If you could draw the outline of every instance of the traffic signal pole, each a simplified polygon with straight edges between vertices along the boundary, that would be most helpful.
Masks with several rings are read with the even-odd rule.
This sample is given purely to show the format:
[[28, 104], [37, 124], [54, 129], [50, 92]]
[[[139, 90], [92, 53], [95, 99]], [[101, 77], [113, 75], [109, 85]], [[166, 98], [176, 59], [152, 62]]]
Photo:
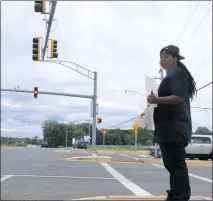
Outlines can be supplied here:
[[51, 1], [51, 7], [50, 14], [49, 18], [47, 22], [48, 26], [47, 25], [47, 30], [44, 44], [44, 48], [42, 50], [42, 60], [44, 60], [45, 54], [46, 51], [49, 38], [49, 36], [51, 28], [54, 15], [57, 3], [57, 1]]
[[[38, 94], [52, 95], [61, 96], [75, 97], [82, 98], [86, 98], [90, 99], [94, 97], [93, 96], [87, 95], [76, 94], [66, 93], [51, 92], [45, 91], [38, 91]], [[1, 89], [1, 91], [14, 92], [30, 93], [32, 94], [34, 93], [33, 89], [31, 92], [31, 90], [27, 90], [11, 89]]]

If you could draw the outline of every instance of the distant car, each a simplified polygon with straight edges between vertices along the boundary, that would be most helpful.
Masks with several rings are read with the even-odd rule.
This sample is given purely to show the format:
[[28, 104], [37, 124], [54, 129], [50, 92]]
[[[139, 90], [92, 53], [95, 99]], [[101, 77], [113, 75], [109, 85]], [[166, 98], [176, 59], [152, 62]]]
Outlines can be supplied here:
[[41, 148], [46, 147], [44, 148], [48, 148], [48, 142], [47, 141], [43, 141], [41, 144]]
[[90, 146], [90, 142], [88, 141], [80, 140], [78, 140], [74, 143], [73, 148], [82, 149], [86, 149]]

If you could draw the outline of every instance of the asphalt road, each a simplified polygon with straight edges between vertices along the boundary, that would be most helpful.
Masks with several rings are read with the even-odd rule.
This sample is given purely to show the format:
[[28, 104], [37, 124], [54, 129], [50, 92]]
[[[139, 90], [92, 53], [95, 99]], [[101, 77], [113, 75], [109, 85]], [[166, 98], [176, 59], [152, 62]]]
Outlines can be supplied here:
[[[169, 186], [169, 179], [168, 174], [165, 169], [161, 166], [149, 164], [106, 163], [63, 161], [59, 159], [62, 157], [83, 156], [87, 155], [92, 156], [88, 153], [79, 153], [73, 152], [69, 149], [57, 149], [35, 148], [1, 148], [1, 200], [65, 200], [86, 197], [113, 195], [166, 195], [165, 191]], [[206, 167], [189, 167], [191, 185], [192, 189], [192, 195], [197, 196], [208, 196], [212, 197], [212, 168]], [[136, 159], [144, 156], [135, 155], [117, 154], [111, 156], [116, 159]]]

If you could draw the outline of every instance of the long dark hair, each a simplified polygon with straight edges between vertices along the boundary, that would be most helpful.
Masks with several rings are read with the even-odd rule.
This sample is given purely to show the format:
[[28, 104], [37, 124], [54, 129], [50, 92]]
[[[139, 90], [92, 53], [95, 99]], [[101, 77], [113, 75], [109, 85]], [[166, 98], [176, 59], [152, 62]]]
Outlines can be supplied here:
[[189, 97], [192, 101], [195, 94], [196, 94], [197, 97], [196, 83], [193, 77], [189, 71], [188, 70], [186, 66], [181, 62], [179, 61], [181, 60], [177, 60], [177, 65], [185, 72], [189, 82], [189, 91], [188, 89]]

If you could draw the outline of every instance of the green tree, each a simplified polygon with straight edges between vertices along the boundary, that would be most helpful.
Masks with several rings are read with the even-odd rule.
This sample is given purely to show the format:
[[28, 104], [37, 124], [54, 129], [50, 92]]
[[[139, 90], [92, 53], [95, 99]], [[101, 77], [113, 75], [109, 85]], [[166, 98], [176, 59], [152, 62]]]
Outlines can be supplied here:
[[195, 134], [212, 134], [212, 130], [211, 132], [207, 127], [198, 127], [195, 132]]

